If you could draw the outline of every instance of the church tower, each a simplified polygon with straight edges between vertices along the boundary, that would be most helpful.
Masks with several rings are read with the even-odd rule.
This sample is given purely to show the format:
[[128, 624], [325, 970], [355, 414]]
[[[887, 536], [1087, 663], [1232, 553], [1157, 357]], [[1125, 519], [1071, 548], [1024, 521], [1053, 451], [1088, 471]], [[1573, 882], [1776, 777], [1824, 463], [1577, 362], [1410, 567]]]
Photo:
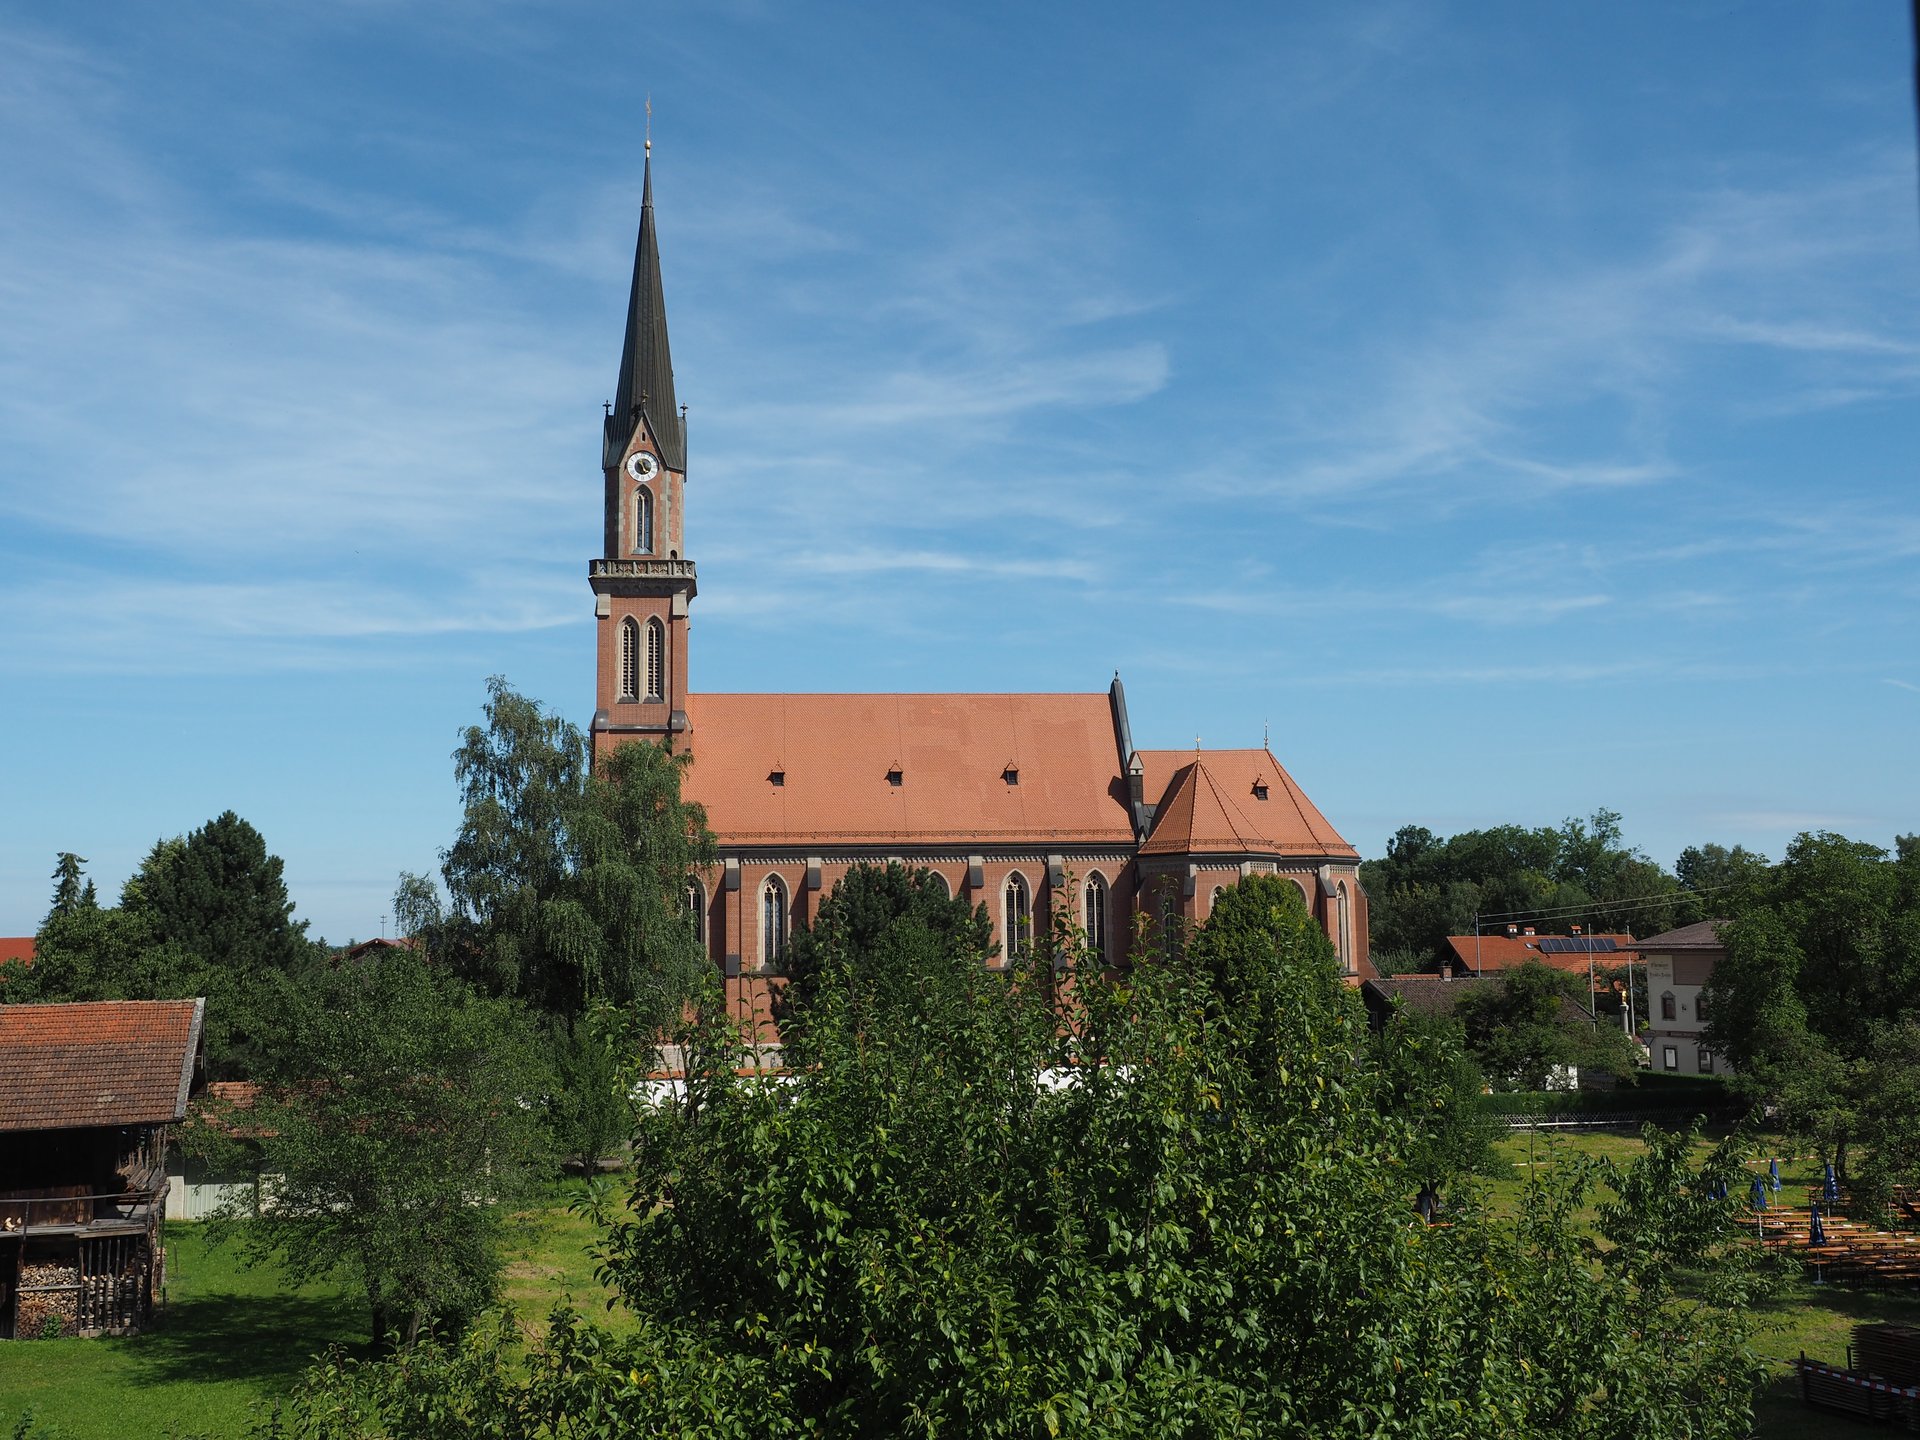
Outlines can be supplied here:
[[603, 424], [604, 532], [602, 555], [590, 563], [590, 581], [595, 597], [597, 641], [596, 707], [592, 724], [595, 754], [624, 737], [666, 738], [686, 731], [688, 612], [697, 587], [694, 563], [685, 557], [684, 524], [686, 425], [676, 403], [651, 187], [649, 146], [626, 326], [615, 392]]

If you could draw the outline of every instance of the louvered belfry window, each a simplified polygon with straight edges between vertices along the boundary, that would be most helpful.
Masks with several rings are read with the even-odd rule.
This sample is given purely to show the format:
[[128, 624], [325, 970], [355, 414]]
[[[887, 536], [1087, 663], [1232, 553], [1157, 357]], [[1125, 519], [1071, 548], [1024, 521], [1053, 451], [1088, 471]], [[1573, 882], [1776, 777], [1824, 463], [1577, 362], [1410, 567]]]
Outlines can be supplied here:
[[619, 645], [619, 699], [623, 701], [637, 700], [639, 696], [639, 636], [637, 623], [629, 616], [621, 623]]
[[657, 702], [664, 699], [664, 628], [656, 617], [648, 622], [646, 663], [647, 671], [647, 700]]

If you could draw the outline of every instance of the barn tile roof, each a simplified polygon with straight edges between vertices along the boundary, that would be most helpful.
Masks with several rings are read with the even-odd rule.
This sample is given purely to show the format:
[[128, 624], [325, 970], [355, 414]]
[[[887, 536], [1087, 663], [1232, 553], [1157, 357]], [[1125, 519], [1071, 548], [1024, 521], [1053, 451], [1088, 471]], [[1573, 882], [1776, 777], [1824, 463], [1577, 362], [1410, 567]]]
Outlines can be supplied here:
[[0, 1005], [0, 1132], [165, 1123], [183, 1119], [202, 1027], [204, 999], [170, 1001], [116, 1001], [53, 1005]]
[[687, 697], [692, 760], [685, 791], [706, 808], [709, 826], [722, 845], [1021, 845], [1064, 841], [1127, 846], [1134, 838], [1108, 695], [1090, 694], [698, 694]]
[[[1185, 805], [1175, 786], [1187, 767], [1204, 767], [1206, 784], [1195, 792], [1196, 834], [1225, 837], [1228, 831], [1252, 842], [1245, 846], [1219, 847], [1233, 854], [1244, 848], [1270, 854], [1359, 859], [1357, 851], [1345, 841], [1274, 757], [1264, 748], [1253, 749], [1145, 750], [1139, 752], [1144, 770], [1144, 788], [1148, 798], [1161, 797], [1162, 812]], [[1153, 834], [1142, 853], [1158, 853], [1152, 848], [1161, 834], [1164, 815], [1157, 813]], [[1214, 801], [1204, 793], [1209, 787], [1228, 817], [1224, 821], [1214, 813]], [[1266, 788], [1266, 799], [1258, 798], [1258, 787]]]

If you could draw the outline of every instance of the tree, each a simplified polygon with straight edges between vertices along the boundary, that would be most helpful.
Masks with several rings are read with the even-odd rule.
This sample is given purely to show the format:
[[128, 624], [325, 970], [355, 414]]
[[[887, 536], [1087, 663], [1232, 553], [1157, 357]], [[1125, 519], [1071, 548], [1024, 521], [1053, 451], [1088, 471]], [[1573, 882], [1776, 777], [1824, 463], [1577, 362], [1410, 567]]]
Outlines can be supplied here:
[[280, 858], [269, 853], [264, 840], [253, 826], [229, 810], [185, 836], [158, 840], [126, 883], [116, 907], [100, 907], [80, 868], [86, 862], [68, 851], [58, 857], [54, 900], [36, 938], [36, 964], [6, 986], [3, 997], [11, 1002], [207, 998], [204, 1039], [209, 1073], [215, 1078], [242, 1078], [255, 1068], [284, 1009], [283, 996], [325, 948], [305, 938], [306, 922], [293, 920]]
[[1900, 1067], [1909, 1028], [1920, 1021], [1920, 850], [1902, 836], [1891, 857], [1881, 848], [1824, 832], [1799, 835], [1775, 870], [1743, 881], [1736, 915], [1718, 931], [1726, 952], [1707, 985], [1708, 1044], [1728, 1057], [1744, 1085], [1772, 1103], [1784, 1124], [1830, 1156], [1846, 1177], [1852, 1142], [1872, 1134], [1874, 1162], [1856, 1178], [1875, 1196], [1883, 1196], [1900, 1180], [1920, 1180], [1920, 1173], [1895, 1157], [1920, 1154], [1920, 1136], [1912, 1146], [1899, 1137], [1915, 1121], [1900, 1106], [1908, 1085]]
[[650, 1036], [638, 1041], [617, 1013], [602, 1007], [570, 1023], [552, 1019], [550, 1047], [554, 1083], [548, 1102], [548, 1122], [557, 1153], [590, 1176], [598, 1172], [602, 1160], [620, 1150], [633, 1130], [634, 1114], [631, 1093], [636, 1075], [627, 1057], [650, 1050]]
[[158, 938], [239, 975], [292, 970], [312, 958], [304, 921], [294, 921], [281, 858], [269, 853], [260, 832], [230, 809], [181, 839], [157, 843], [125, 886], [120, 907], [149, 921]]
[[789, 1043], [803, 1044], [804, 1017], [818, 1005], [820, 988], [830, 974], [851, 987], [861, 1003], [892, 1003], [894, 986], [921, 984], [933, 966], [931, 957], [954, 952], [983, 965], [994, 952], [991, 923], [983, 905], [970, 908], [965, 901], [948, 895], [925, 871], [890, 862], [887, 866], [859, 865], [851, 868], [820, 907], [817, 916], [793, 933], [781, 965], [788, 982], [775, 998], [774, 1013]]
[[1496, 1084], [1528, 1090], [1545, 1089], [1557, 1070], [1594, 1067], [1625, 1078], [1635, 1067], [1631, 1044], [1614, 1025], [1595, 1025], [1577, 1001], [1585, 982], [1536, 961], [1530, 961], [1501, 975], [1499, 982], [1463, 996], [1454, 1010], [1463, 1027], [1466, 1046], [1488, 1078]]
[[601, 757], [590, 773], [581, 732], [493, 677], [483, 726], [470, 727], [454, 759], [465, 806], [460, 832], [443, 857], [443, 873], [451, 904], [437, 925], [417, 877], [402, 877], [408, 916], [427, 919], [431, 948], [489, 993], [517, 996], [550, 1013], [572, 1018], [597, 1003], [612, 1004], [645, 1026], [662, 1027], [677, 1014], [705, 963], [685, 912], [688, 876], [713, 863], [714, 847], [700, 807], [680, 797], [687, 757], [646, 742], [628, 743]]
[[1619, 813], [1601, 808], [1584, 820], [1570, 817], [1558, 828], [1503, 825], [1442, 838], [1420, 825], [1403, 827], [1389, 843], [1385, 859], [1365, 862], [1360, 873], [1368, 892], [1371, 938], [1376, 953], [1425, 956], [1429, 963], [1442, 959], [1447, 935], [1471, 934], [1477, 918], [1540, 915], [1547, 930], [1564, 930], [1584, 921], [1605, 921], [1644, 936], [1671, 927], [1680, 913], [1679, 883], [1652, 860], [1624, 843]]
[[59, 852], [54, 876], [55, 890], [49, 916], [67, 916], [82, 910], [97, 908], [97, 897], [93, 882], [84, 875], [84, 866], [88, 863], [86, 859], [71, 852]]
[[1381, 1035], [1376, 1058], [1382, 1077], [1382, 1104], [1388, 1112], [1404, 1118], [1411, 1132], [1403, 1157], [1409, 1174], [1419, 1178], [1424, 1189], [1438, 1195], [1473, 1176], [1497, 1174], [1503, 1164], [1493, 1147], [1503, 1128], [1481, 1101], [1486, 1079], [1467, 1048], [1464, 1030], [1457, 1018], [1401, 1008], [1392, 1016]]
[[345, 1272], [365, 1295], [375, 1341], [397, 1334], [409, 1343], [433, 1326], [455, 1328], [495, 1297], [500, 1264], [496, 1244], [507, 1208], [537, 1175], [544, 1147], [537, 1111], [529, 1103], [543, 1087], [530, 1026], [518, 1006], [481, 997], [410, 950], [395, 948], [352, 965], [325, 971], [312, 986], [289, 994], [286, 1031], [249, 1120], [262, 1148], [261, 1169], [272, 1178], [271, 1202], [255, 1214], [231, 1210], [222, 1222], [252, 1259], [274, 1259], [294, 1284]]
[[[1707, 1198], [1738, 1161], [1726, 1147], [1703, 1174], [1672, 1148], [1635, 1167], [1556, 1166], [1530, 1188], [1514, 1223], [1463, 1199], [1444, 1229], [1412, 1215], [1411, 1124], [1393, 1105], [1379, 1047], [1294, 886], [1267, 876], [1231, 890], [1186, 947], [1191, 962], [1083, 972], [1055, 988], [1020, 958], [1006, 973], [984, 967], [963, 935], [885, 965], [826, 940], [803, 1016], [807, 1062], [777, 1081], [742, 1070], [722, 1012], [705, 1009], [686, 1040], [693, 1060], [684, 1097], [642, 1118], [632, 1192], [601, 1253], [628, 1320], [617, 1332], [563, 1311], [523, 1367], [505, 1331], [483, 1330], [458, 1350], [434, 1346], [409, 1366], [333, 1367], [293, 1404], [298, 1433], [315, 1437], [415, 1433], [433, 1415], [440, 1434], [528, 1437], [566, 1434], [1005, 1437], [1504, 1436], [1621, 1440], [1653, 1432], [1725, 1440], [1748, 1433], [1752, 1390], [1766, 1370], [1751, 1348], [1752, 1290], [1721, 1284], [1750, 1273], [1729, 1206]], [[1596, 1252], [1575, 1221], [1597, 1189], [1606, 1190], [1633, 1245]], [[1721, 1268], [1704, 1300], [1672, 1306], [1670, 1271]], [[927, 935], [909, 916], [919, 899], [892, 885], [872, 889], [898, 906], [879, 933]]]

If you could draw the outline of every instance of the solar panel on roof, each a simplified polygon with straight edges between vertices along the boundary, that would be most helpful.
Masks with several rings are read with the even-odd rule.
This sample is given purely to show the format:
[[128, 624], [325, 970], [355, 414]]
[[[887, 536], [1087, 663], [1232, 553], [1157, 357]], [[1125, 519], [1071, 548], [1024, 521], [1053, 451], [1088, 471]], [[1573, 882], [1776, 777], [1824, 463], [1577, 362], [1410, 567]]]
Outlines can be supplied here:
[[1579, 936], [1575, 937], [1550, 936], [1541, 938], [1539, 945], [1543, 954], [1597, 953], [1609, 953], [1617, 951], [1615, 941], [1610, 937]]

